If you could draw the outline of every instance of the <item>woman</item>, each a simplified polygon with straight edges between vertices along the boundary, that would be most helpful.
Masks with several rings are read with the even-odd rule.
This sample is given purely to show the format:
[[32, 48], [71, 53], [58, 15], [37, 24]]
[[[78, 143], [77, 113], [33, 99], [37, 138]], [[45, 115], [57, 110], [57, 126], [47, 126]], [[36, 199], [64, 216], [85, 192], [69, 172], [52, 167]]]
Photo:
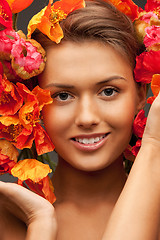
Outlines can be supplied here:
[[2, 239], [59, 239], [88, 239], [96, 240], [121, 239], [158, 239], [159, 227], [159, 158], [159, 126], [158, 121], [160, 104], [159, 95], [151, 108], [140, 151], [136, 159], [128, 180], [123, 167], [123, 153], [131, 138], [133, 121], [139, 110], [143, 108], [145, 101], [145, 85], [135, 83], [133, 76], [137, 46], [132, 25], [128, 18], [109, 4], [103, 1], [96, 0], [87, 3], [86, 8], [75, 11], [68, 16], [61, 24], [64, 34], [63, 40], [57, 45], [49, 40], [40, 33], [34, 34], [34, 38], [40, 42], [47, 52], [47, 62], [45, 70], [39, 77], [39, 84], [42, 88], [50, 90], [54, 102], [44, 108], [43, 118], [46, 129], [54, 144], [59, 158], [58, 166], [52, 180], [55, 189], [56, 201], [53, 208], [51, 204], [25, 189], [21, 189], [18, 185], [1, 183], [0, 188], [2, 198], [1, 225]]

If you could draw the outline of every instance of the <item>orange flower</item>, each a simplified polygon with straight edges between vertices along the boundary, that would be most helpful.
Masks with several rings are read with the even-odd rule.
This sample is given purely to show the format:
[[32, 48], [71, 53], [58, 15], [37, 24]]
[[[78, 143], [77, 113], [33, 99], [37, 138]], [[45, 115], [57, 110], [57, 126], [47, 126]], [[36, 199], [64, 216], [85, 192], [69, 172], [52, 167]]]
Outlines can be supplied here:
[[37, 183], [32, 182], [34, 181], [29, 180], [29, 179], [25, 181], [25, 182], [29, 188], [31, 190], [41, 196], [48, 200], [52, 205], [56, 200], [56, 198], [54, 194], [54, 188], [50, 179], [49, 176], [46, 176], [46, 177], [42, 179], [42, 180]]
[[16, 177], [22, 181], [24, 181], [28, 179], [32, 180], [34, 182], [38, 182], [48, 175], [48, 174], [52, 172], [52, 171], [49, 166], [50, 165], [44, 164], [35, 159], [26, 159], [24, 160], [20, 160], [14, 167], [11, 171], [12, 175]]
[[40, 112], [44, 105], [52, 103], [53, 100], [50, 96], [49, 90], [44, 90], [39, 87], [34, 88], [32, 92], [23, 84], [17, 83], [18, 90], [23, 97], [24, 101], [24, 104], [17, 113], [16, 115], [4, 116], [0, 117], [0, 137], [6, 139], [10, 141], [19, 149], [27, 148], [31, 148], [34, 140], [35, 140], [36, 148], [38, 155], [40, 155], [54, 150], [54, 146], [45, 130], [41, 127], [40, 123]]
[[18, 178], [18, 183], [21, 185], [23, 185], [23, 181], [25, 181], [25, 182], [30, 189], [48, 200], [52, 203], [55, 201], [55, 196], [53, 192], [54, 190], [53, 186], [48, 176], [48, 174], [52, 172], [52, 171], [48, 165], [40, 162], [35, 159], [27, 159], [19, 161], [11, 170], [12, 175]]
[[[50, 94], [49, 90], [44, 90], [42, 89], [38, 86], [34, 88], [32, 92], [28, 90], [26, 86], [20, 83], [16, 83], [20, 91], [24, 98], [25, 103], [22, 107], [19, 112], [19, 117], [20, 121], [24, 128], [28, 130], [30, 133], [30, 138], [35, 140], [36, 147], [38, 155], [40, 155], [54, 150], [54, 146], [45, 130], [43, 129], [39, 123], [40, 121], [40, 112], [42, 109], [44, 105], [51, 104], [53, 101], [51, 97], [50, 98]], [[21, 133], [17, 138], [18, 143], [20, 144], [22, 140], [23, 142], [24, 137]]]
[[151, 87], [152, 92], [154, 96], [153, 96], [149, 98], [148, 97], [147, 103], [148, 103], [152, 104], [155, 99], [157, 96], [160, 90], [160, 74], [154, 74], [152, 78]]
[[133, 22], [138, 16], [138, 6], [131, 0], [109, 0], [117, 9], [125, 14], [129, 17], [130, 17]]
[[27, 8], [33, 1], [34, 0], [7, 0], [8, 3], [11, 9], [12, 13], [17, 13]]
[[11, 170], [15, 165], [17, 161], [18, 155], [19, 155], [18, 151], [9, 141], [2, 139], [0, 141], [0, 174], [9, 173], [10, 173]]
[[38, 14], [34, 15], [32, 19], [30, 21], [28, 27], [28, 38], [30, 38], [32, 33], [34, 32], [36, 28], [40, 30], [43, 34], [47, 35], [51, 40], [57, 42], [55, 43], [59, 43], [63, 37], [63, 32], [59, 24], [59, 22], [66, 18], [69, 13], [79, 8], [85, 7], [85, 3], [84, 0], [64, 0], [58, 1], [52, 5], [53, 1], [54, 0], [50, 0], [50, 1], [47, 7], [43, 8]]
[[23, 103], [23, 99], [19, 92], [17, 87], [14, 84], [7, 80], [7, 79], [4, 74], [3, 78], [1, 74], [0, 76], [0, 114], [3, 115], [14, 115], [21, 107]]
[[20, 134], [22, 130], [22, 126], [19, 119], [17, 115], [13, 115], [15, 116], [4, 116], [0, 117], [0, 138], [4, 138], [8, 140], [9, 141], [10, 141], [14, 144], [16, 141], [16, 137]]

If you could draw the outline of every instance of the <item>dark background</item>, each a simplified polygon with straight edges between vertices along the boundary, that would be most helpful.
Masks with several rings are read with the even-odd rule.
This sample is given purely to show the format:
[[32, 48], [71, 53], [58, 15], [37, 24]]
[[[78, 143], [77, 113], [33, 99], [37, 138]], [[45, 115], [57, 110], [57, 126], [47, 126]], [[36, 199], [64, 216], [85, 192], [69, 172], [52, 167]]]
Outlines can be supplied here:
[[[22, 29], [25, 34], [27, 33], [27, 27], [28, 23], [32, 16], [38, 12], [44, 7], [48, 4], [48, 0], [34, 0], [32, 4], [26, 9], [21, 12], [18, 17], [18, 29]], [[10, 174], [0, 175], [0, 180], [5, 181], [15, 181], [15, 177], [14, 179]], [[146, 4], [147, 0], [134, 0], [135, 3], [140, 7], [144, 9], [144, 5]], [[54, 152], [50, 154], [51, 159], [55, 159], [53, 160], [57, 161], [57, 157], [55, 153], [56, 152]]]

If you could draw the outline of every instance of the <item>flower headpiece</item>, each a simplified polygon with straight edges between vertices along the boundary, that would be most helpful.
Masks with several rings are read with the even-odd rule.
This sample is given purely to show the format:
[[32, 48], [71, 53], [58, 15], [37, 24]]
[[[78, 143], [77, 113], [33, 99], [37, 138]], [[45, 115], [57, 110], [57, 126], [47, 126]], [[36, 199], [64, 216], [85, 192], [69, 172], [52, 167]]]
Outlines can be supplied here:
[[[51, 0], [48, 5], [32, 18], [28, 26], [28, 39], [21, 30], [16, 32], [12, 27], [16, 25], [12, 21], [12, 16], [15, 22], [18, 13], [31, 4], [34, 0], [21, 0], [21, 5], [19, 0], [0, 0], [0, 174], [9, 173], [18, 178], [18, 184], [26, 186], [47, 199], [52, 203], [55, 201], [52, 184], [48, 175], [54, 167], [47, 153], [54, 150], [54, 146], [45, 130], [41, 124], [41, 112], [44, 106], [52, 103], [52, 99], [48, 90], [44, 90], [37, 86], [34, 89], [29, 79], [41, 73], [45, 67], [46, 57], [45, 51], [38, 42], [30, 38], [33, 31], [37, 28], [58, 44], [63, 37], [63, 32], [59, 24], [59, 22], [66, 18], [69, 13], [77, 9], [85, 6], [84, 0], [62, 0], [53, 4], [53, 1]], [[43, 164], [47, 162], [50, 164]]]
[[[54, 42], [59, 43], [63, 37], [63, 32], [60, 26], [59, 22], [66, 18], [68, 14], [77, 9], [85, 7], [85, 0], [62, 0], [58, 1], [53, 4], [53, 0], [50, 0], [48, 5], [44, 8], [31, 19], [28, 26], [28, 33], [27, 37], [20, 31], [15, 31], [13, 28], [12, 16], [15, 21], [17, 13], [30, 5], [34, 0], [21, 0], [21, 5], [19, 0], [0, 0], [0, 174], [9, 173], [18, 178], [18, 183], [27, 187], [49, 200], [52, 204], [55, 200], [52, 184], [48, 175], [51, 171], [52, 163], [49, 159], [47, 153], [53, 150], [54, 146], [46, 132], [41, 124], [41, 111], [45, 105], [52, 103], [52, 99], [48, 90], [42, 90], [39, 86], [33, 87], [29, 79], [41, 73], [45, 67], [46, 57], [45, 51], [40, 44], [31, 38], [31, 34], [38, 29]], [[145, 44], [146, 50], [137, 57], [137, 62], [135, 70], [135, 80], [143, 84], [150, 83], [154, 96], [147, 100], [151, 105], [160, 90], [160, 19], [160, 1], [156, 0], [148, 0], [144, 11], [137, 6], [132, 0], [109, 0], [116, 8], [126, 14], [134, 23], [138, 38], [140, 42]], [[131, 146], [125, 151], [125, 155], [133, 160], [132, 156], [137, 154], [141, 141], [146, 121], [143, 110], [141, 110], [134, 121], [133, 128], [137, 141], [135, 146]], [[45, 164], [46, 161], [49, 165]]]

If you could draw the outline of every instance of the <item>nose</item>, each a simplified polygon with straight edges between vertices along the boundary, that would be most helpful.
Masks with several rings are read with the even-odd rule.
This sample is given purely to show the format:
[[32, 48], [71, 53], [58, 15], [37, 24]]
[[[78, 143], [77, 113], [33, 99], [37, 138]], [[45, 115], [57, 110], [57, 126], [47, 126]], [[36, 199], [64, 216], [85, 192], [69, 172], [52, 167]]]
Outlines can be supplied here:
[[95, 102], [91, 97], [84, 97], [84, 98], [80, 100], [78, 105], [77, 108], [75, 121], [76, 125], [82, 128], [89, 129], [93, 127], [94, 126], [98, 125], [100, 121], [100, 118], [97, 104]]

